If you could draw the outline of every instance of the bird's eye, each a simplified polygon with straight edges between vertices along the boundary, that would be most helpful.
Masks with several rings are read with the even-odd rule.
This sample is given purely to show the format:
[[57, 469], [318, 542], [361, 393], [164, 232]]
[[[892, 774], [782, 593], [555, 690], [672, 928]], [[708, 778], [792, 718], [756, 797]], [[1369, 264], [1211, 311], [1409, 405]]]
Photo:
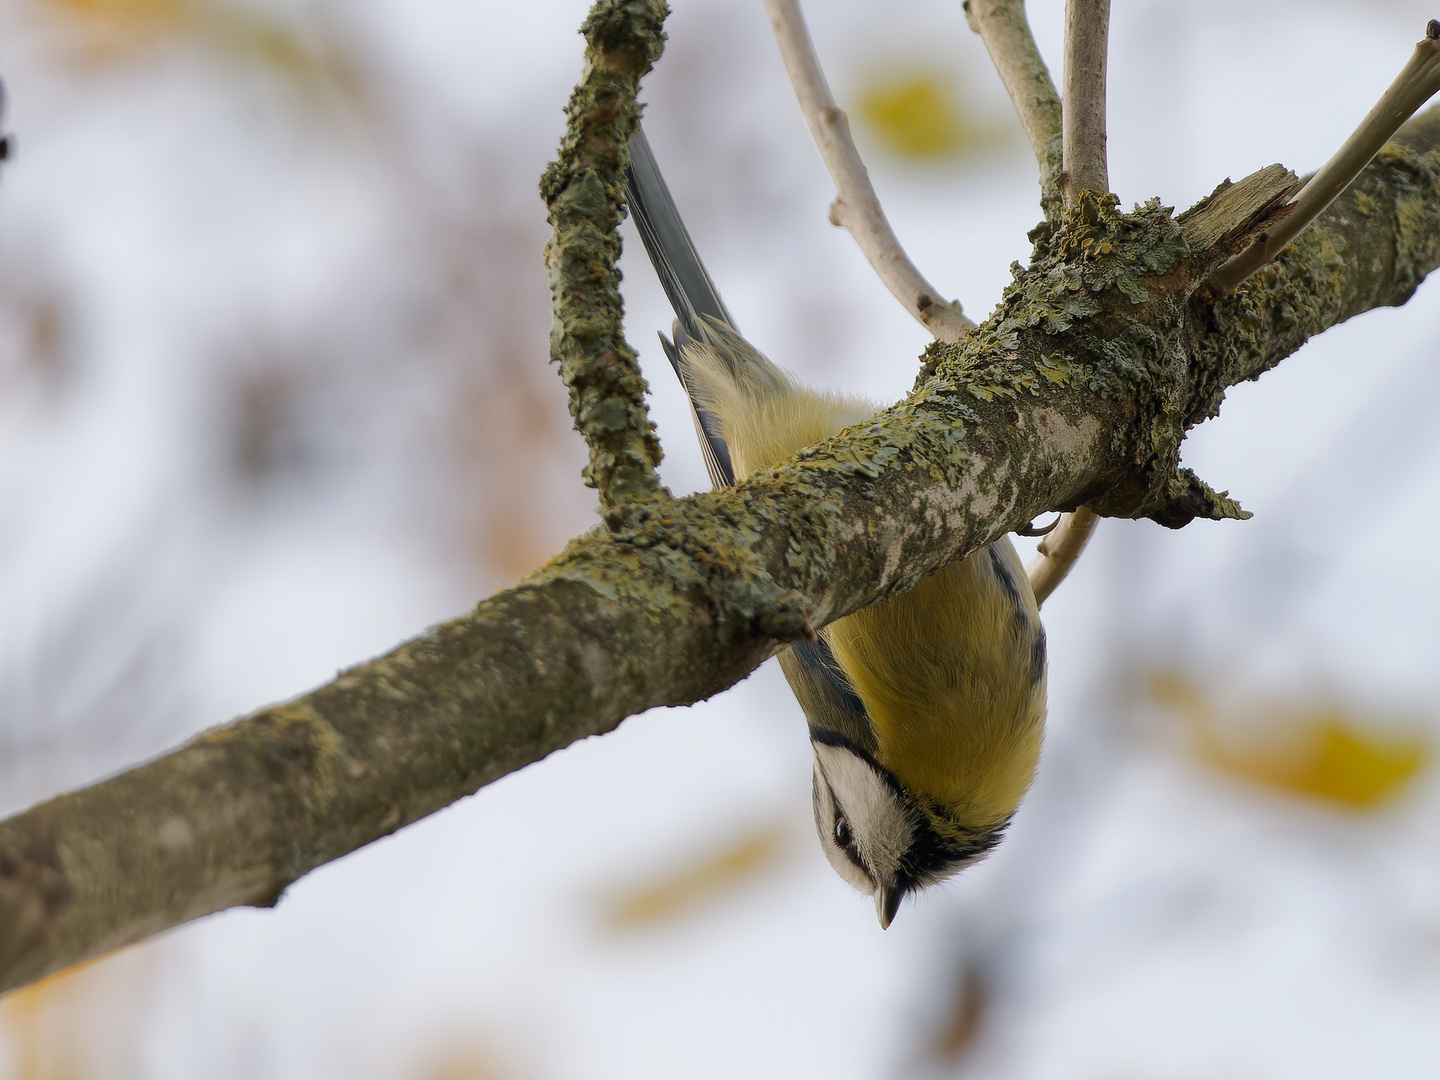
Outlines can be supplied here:
[[852, 832], [847, 820], [843, 818], [837, 818], [834, 829], [834, 835], [837, 845], [842, 848], [846, 848], [850, 847], [853, 839]]

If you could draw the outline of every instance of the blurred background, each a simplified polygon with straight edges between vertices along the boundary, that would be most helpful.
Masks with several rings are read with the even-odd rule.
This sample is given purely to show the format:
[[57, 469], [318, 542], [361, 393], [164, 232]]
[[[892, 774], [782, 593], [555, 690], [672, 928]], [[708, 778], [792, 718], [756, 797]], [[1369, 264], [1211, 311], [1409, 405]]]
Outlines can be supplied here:
[[[1041, 774], [1007, 841], [988, 862], [905, 907], [889, 932], [827, 867], [812, 833], [804, 722], [773, 663], [712, 702], [634, 718], [305, 878], [271, 911], [238, 910], [205, 919], [0, 1000], [0, 1078], [468, 1080], [773, 1076], [864, 1078], [953, 1076], [1093, 1080], [1434, 1077], [1440, 1056], [1440, 787], [1436, 777], [1440, 578], [1429, 544], [1440, 526], [1440, 293], [1428, 282], [1406, 308], [1356, 318], [1244, 388], [1185, 445], [1186, 462], [1257, 515], [1247, 524], [1106, 522], [1073, 577], [1048, 604], [1051, 727]], [[536, 189], [581, 65], [584, 0], [10, 0], [0, 11], [0, 56], [20, 151], [0, 182], [0, 805], [8, 813], [171, 748], [192, 733], [314, 686], [523, 576], [595, 519], [561, 384], [547, 364], [546, 222]], [[675, 0], [667, 54], [644, 87], [649, 135], [702, 253], [747, 336], [807, 380], [895, 400], [909, 388], [925, 338], [825, 215], [833, 191], [792, 98], [760, 0]], [[1110, 161], [1120, 198], [1186, 207], [1220, 182], [1278, 160], [1304, 173], [1328, 157], [1388, 83], [1435, 12], [1412, 0], [1134, 0], [1114, 5]], [[820, 54], [898, 233], [926, 275], [980, 319], [994, 306], [1038, 216], [1035, 167], [1005, 95], [956, 0], [829, 1], [808, 11]], [[627, 225], [627, 329], [649, 373], [672, 491], [707, 485], [684, 403], [653, 340], [672, 316]], [[1030, 20], [1058, 79], [1063, 0], [1034, 0]]]

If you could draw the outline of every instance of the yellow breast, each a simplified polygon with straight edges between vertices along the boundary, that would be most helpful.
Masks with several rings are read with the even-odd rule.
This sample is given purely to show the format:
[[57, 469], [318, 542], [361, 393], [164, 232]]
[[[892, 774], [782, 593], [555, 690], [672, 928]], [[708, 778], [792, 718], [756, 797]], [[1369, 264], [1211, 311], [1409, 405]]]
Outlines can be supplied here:
[[1044, 648], [1033, 598], [1012, 545], [1006, 539], [997, 542], [1027, 611], [1017, 620], [1015, 598], [996, 577], [988, 547], [924, 580], [907, 593], [834, 622], [825, 631], [834, 654], [869, 712], [879, 746], [878, 759], [904, 786], [941, 804], [958, 820], [979, 827], [1008, 819], [1033, 779], [1042, 743], [1045, 703]]
[[[947, 821], [959, 828], [991, 828], [1010, 817], [1034, 776], [1042, 742], [1045, 705], [1044, 642], [1034, 597], [1012, 544], [1005, 538], [920, 582], [909, 592], [834, 622], [823, 631], [836, 658], [868, 712], [878, 744], [878, 759], [909, 791], [939, 805]], [[826, 438], [876, 411], [870, 401], [803, 388], [731, 331], [716, 324], [716, 347], [701, 344], [686, 349], [691, 391], [702, 406], [719, 419], [738, 476], [778, 464], [803, 447]], [[1003, 562], [1009, 587], [997, 573], [993, 558]]]

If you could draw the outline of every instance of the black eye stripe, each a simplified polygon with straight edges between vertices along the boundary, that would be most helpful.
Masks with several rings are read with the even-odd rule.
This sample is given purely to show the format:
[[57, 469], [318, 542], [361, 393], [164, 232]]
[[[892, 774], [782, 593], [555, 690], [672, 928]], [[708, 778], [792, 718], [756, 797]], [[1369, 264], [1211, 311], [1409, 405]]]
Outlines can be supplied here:
[[[874, 875], [860, 858], [854, 839], [853, 832], [850, 828], [833, 788], [827, 779], [825, 783], [830, 796], [831, 803], [835, 810], [835, 829], [832, 833], [832, 838], [851, 864], [861, 871], [874, 886]], [[842, 842], [836, 834], [842, 825], [850, 835], [848, 843]]]

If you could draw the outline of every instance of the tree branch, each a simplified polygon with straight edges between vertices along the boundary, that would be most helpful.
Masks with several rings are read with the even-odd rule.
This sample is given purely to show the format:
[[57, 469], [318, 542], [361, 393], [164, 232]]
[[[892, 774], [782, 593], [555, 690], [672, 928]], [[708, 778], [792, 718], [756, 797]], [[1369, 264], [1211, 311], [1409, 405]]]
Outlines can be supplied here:
[[1062, 116], [1061, 101], [1029, 26], [1024, 10], [1024, 0], [965, 0], [964, 8], [970, 28], [981, 36], [1019, 116], [1040, 170], [1041, 203], [1047, 217], [1052, 217], [1062, 202], [1059, 184], [1062, 167]]
[[655, 469], [662, 452], [644, 400], [648, 389], [621, 325], [623, 307], [616, 265], [621, 243], [617, 228], [624, 216], [624, 172], [629, 160], [628, 142], [640, 123], [636, 97], [640, 78], [650, 70], [663, 48], [662, 23], [668, 11], [664, 0], [600, 0], [581, 28], [587, 40], [585, 73], [566, 107], [567, 126], [556, 161], [548, 167], [539, 185], [554, 233], [546, 249], [554, 315], [550, 354], [570, 392], [570, 408], [576, 427], [589, 445], [590, 459], [584, 473], [586, 483], [597, 488], [609, 522], [617, 521], [625, 506], [664, 497]]
[[[1226, 386], [1258, 378], [1318, 332], [1371, 309], [1406, 304], [1422, 279], [1440, 263], [1440, 118], [1439, 105], [1408, 122], [1329, 208], [1270, 264], [1262, 268], [1201, 319], [1203, 333], [1197, 354], [1191, 425], [1217, 414]], [[1194, 302], [1203, 307], [1210, 298], [1201, 290]]]
[[1087, 545], [1098, 523], [1098, 515], [1083, 506], [1072, 512], [1063, 514], [1055, 528], [1041, 540], [1035, 557], [1027, 564], [1026, 569], [1038, 606], [1042, 605], [1068, 575]]
[[608, 530], [595, 528], [523, 583], [306, 696], [201, 736], [170, 755], [0, 822], [0, 989], [7, 988], [230, 905], [272, 905], [291, 881], [577, 739], [610, 730], [625, 716], [654, 706], [690, 703], [731, 685], [789, 640], [883, 598], [1052, 508], [1086, 504], [1108, 515], [1149, 516], [1171, 526], [1197, 516], [1237, 516], [1235, 505], [1177, 467], [1185, 429], [1216, 408], [1227, 384], [1257, 375], [1326, 327], [1377, 305], [1402, 303], [1440, 260], [1440, 111], [1410, 123], [1326, 214], [1273, 264], [1218, 306], [1195, 297], [1202, 281], [1271, 223], [1278, 179], [1267, 169], [1176, 219], [1156, 202], [1121, 215], [1112, 196], [1086, 196], [1035, 231], [1035, 252], [989, 320], [956, 345], [932, 345], [915, 391], [898, 405], [731, 489], [637, 507]]
[[[1110, 0], [1067, 0], [1064, 48], [1065, 95], [1062, 106], [1062, 187], [1066, 206], [1073, 206], [1082, 191], [1108, 192], [1106, 75]], [[1063, 516], [1056, 529], [1042, 541], [1026, 570], [1040, 605], [1069, 574], [1087, 546], [1098, 523], [1098, 516], [1089, 508], [1081, 506]]]
[[876, 274], [906, 310], [941, 342], [957, 342], [976, 324], [964, 314], [959, 301], [945, 301], [908, 257], [888, 221], [851, 136], [846, 114], [836, 106], [821, 68], [797, 0], [766, 0], [775, 35], [799, 103], [838, 193], [830, 209], [830, 222], [849, 231]]
[[1106, 77], [1110, 0], [1067, 0], [1064, 46], [1064, 88], [1062, 100], [1063, 139], [1063, 191], [1067, 204], [1073, 204], [1081, 191], [1088, 190], [1100, 193], [1109, 192], [1106, 122]]
[[1214, 274], [1205, 285], [1216, 299], [1226, 296], [1261, 267], [1267, 264], [1312, 222], [1348, 186], [1388, 140], [1440, 87], [1440, 20], [1431, 19], [1427, 25], [1425, 38], [1416, 45], [1409, 61], [1349, 139], [1290, 201], [1290, 214]]

